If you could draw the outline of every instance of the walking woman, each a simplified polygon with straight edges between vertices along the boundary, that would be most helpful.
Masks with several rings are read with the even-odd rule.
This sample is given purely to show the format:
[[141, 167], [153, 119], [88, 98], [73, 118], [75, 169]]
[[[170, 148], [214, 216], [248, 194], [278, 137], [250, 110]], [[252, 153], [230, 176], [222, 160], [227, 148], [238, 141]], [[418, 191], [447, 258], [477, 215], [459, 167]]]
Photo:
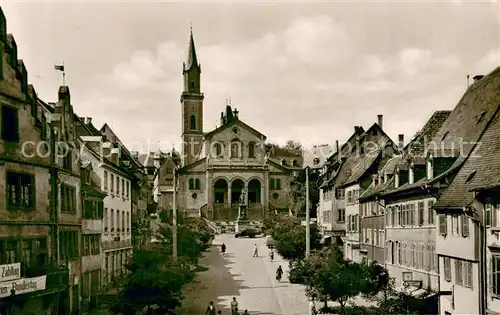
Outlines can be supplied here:
[[216, 315], [216, 311], [213, 301], [210, 301], [206, 311], [205, 315]]
[[276, 273], [276, 278], [278, 281], [282, 281], [281, 280], [283, 274], [283, 271], [281, 265], [280, 265], [277, 270]]

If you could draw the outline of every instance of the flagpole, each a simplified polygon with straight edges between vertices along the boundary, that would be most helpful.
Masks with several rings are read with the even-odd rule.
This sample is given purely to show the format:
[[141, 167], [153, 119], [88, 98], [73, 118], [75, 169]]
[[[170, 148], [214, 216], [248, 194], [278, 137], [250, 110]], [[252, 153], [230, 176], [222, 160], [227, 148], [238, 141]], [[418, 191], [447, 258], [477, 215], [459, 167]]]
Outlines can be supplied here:
[[63, 60], [63, 72], [62, 70], [63, 74], [62, 72], [63, 78], [63, 86], [65, 86], [65, 65]]

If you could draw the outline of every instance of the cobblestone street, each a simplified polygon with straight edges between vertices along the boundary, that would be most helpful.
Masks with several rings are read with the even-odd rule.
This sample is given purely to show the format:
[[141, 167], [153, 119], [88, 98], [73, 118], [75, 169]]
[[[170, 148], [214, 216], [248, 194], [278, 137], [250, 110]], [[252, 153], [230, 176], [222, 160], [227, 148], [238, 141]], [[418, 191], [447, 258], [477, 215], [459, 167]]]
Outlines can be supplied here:
[[[238, 299], [240, 311], [248, 310], [250, 314], [297, 315], [307, 314], [307, 301], [303, 287], [288, 282], [288, 263], [279, 257], [275, 257], [274, 263], [270, 261], [264, 238], [249, 239], [245, 238], [237, 239], [232, 235], [217, 235], [213, 243], [214, 245], [205, 255], [200, 262], [202, 266], [211, 268], [198, 274], [198, 283], [189, 286], [185, 292], [186, 297], [182, 315], [195, 315], [204, 314], [209, 301], [213, 300], [218, 309], [222, 310], [224, 314], [229, 314], [230, 303], [233, 296]], [[275, 271], [280, 264], [285, 272], [284, 278], [280, 283], [275, 278]], [[224, 242], [228, 248], [225, 257], [220, 254], [219, 245]], [[253, 244], [259, 245], [259, 258], [252, 257]]]

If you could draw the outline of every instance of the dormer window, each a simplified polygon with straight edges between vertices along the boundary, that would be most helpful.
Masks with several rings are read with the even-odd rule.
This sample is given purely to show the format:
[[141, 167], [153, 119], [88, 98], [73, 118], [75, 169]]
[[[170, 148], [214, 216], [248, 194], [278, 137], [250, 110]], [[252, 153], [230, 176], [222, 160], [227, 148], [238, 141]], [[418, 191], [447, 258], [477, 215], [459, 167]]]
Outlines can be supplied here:
[[286, 166], [287, 164], [286, 160], [284, 159], [281, 160], [281, 165]]
[[[297, 160], [293, 159], [295, 160], [292, 160], [292, 164], [294, 167], [298, 167], [298, 163]], [[326, 166], [324, 170], [326, 171]]]
[[314, 165], [318, 165], [320, 163], [320, 159], [317, 157], [313, 159], [313, 163]]
[[413, 161], [410, 165], [409, 170], [409, 184], [413, 184], [414, 182], [414, 166]]
[[432, 179], [434, 174], [433, 173], [434, 163], [432, 155], [428, 157], [427, 164], [427, 179]]

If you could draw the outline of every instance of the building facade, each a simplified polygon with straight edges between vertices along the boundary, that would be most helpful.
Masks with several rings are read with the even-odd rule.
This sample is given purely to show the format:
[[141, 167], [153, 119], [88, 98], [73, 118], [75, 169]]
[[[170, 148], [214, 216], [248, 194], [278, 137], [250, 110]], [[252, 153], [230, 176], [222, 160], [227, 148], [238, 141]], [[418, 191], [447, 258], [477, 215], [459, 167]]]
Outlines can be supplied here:
[[290, 186], [295, 171], [301, 170], [302, 162], [302, 154], [288, 150], [281, 150], [273, 146], [266, 146], [264, 135], [241, 120], [238, 111], [227, 104], [225, 112], [221, 113], [220, 127], [207, 133], [203, 133], [203, 102], [204, 96], [201, 90], [201, 67], [198, 62], [192, 32], [190, 37], [188, 61], [183, 65], [184, 89], [181, 95], [183, 148], [181, 156], [182, 166], [178, 171], [179, 177], [179, 192], [178, 201], [179, 209], [189, 215], [202, 215], [214, 220], [235, 221], [238, 215], [238, 206], [241, 196], [246, 196], [244, 201], [248, 206], [248, 215], [250, 220], [261, 220], [267, 209], [287, 209], [290, 202]]
[[82, 191], [81, 195], [82, 203], [82, 267], [81, 282], [82, 310], [84, 312], [96, 307], [101, 294], [102, 280], [102, 262], [103, 258], [101, 244], [101, 236], [103, 229], [103, 225], [104, 205], [103, 201], [107, 194], [101, 190], [101, 178], [98, 171], [94, 170], [92, 163], [86, 159], [82, 158], [81, 173], [80, 177]]
[[[46, 110], [39, 104], [34, 87], [28, 84], [27, 72], [22, 60], [17, 60], [17, 46], [12, 35], [7, 35], [5, 16], [0, 8], [0, 129], [0, 266], [11, 270], [10, 276], [0, 276], [0, 312], [4, 314], [56, 314], [61, 311], [71, 310], [69, 283], [69, 266], [61, 260], [59, 250], [62, 246], [58, 228], [61, 213], [58, 201], [60, 179], [55, 155], [51, 150], [55, 145], [54, 131], [58, 124], [50, 124]], [[12, 284], [29, 282], [34, 284], [29, 288], [12, 291]], [[78, 206], [75, 200], [74, 207], [75, 212], [67, 216], [68, 221], [72, 221], [78, 213]], [[77, 191], [78, 186], [69, 175], [69, 181]], [[78, 293], [72, 298], [78, 301]], [[79, 228], [75, 227], [77, 237]]]

